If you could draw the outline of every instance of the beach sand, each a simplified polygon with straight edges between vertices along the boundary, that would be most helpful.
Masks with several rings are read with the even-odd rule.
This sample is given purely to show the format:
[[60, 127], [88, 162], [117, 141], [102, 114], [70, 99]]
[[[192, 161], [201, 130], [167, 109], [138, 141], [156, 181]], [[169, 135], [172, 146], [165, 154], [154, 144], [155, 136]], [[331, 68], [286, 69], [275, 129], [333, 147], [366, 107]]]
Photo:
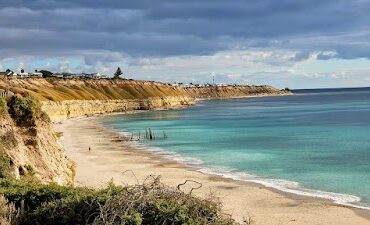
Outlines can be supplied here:
[[[65, 148], [68, 156], [77, 163], [76, 185], [81, 185], [95, 187], [101, 187], [111, 180], [119, 184], [132, 184], [143, 183], [148, 175], [161, 176], [161, 181], [170, 186], [175, 187], [186, 180], [192, 180], [202, 183], [202, 188], [192, 191], [196, 195], [202, 197], [212, 194], [218, 197], [223, 204], [224, 212], [230, 215], [239, 222], [248, 217], [254, 220], [252, 224], [261, 225], [286, 225], [290, 224], [303, 225], [355, 225], [370, 224], [370, 211], [352, 208], [335, 204], [323, 199], [299, 196], [285, 193], [256, 184], [236, 181], [218, 176], [205, 174], [171, 160], [159, 157], [142, 149], [135, 148], [131, 142], [123, 141], [119, 134], [102, 126], [98, 117], [90, 118], [69, 119], [61, 124], [55, 124], [55, 129], [65, 135], [60, 139]], [[183, 191], [188, 191], [193, 187], [199, 186], [191, 182], [183, 187]]]

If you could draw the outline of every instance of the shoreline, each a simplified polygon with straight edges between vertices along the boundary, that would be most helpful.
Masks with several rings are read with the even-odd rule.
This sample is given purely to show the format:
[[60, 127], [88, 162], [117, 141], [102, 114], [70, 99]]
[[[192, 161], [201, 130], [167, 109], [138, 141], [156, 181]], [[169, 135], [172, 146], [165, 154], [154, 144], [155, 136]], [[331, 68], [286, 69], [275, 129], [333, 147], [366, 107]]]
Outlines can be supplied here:
[[[148, 150], [136, 147], [129, 142], [122, 141], [120, 134], [103, 126], [99, 121], [101, 117], [95, 117], [70, 119], [60, 124], [55, 125], [58, 131], [62, 131], [65, 136], [63, 142], [68, 156], [77, 163], [76, 185], [98, 187], [105, 184], [112, 178], [119, 183], [135, 184], [136, 179], [143, 180], [149, 175], [161, 175], [164, 183], [171, 186], [176, 186], [188, 179], [198, 181], [205, 185], [199, 190], [194, 190], [195, 194], [201, 197], [206, 197], [208, 193], [213, 192], [220, 197], [226, 213], [231, 214], [237, 221], [242, 222], [244, 216], [250, 217], [258, 224], [277, 224], [277, 220], [284, 224], [290, 223], [299, 224], [311, 224], [315, 221], [319, 224], [370, 224], [370, 211], [334, 203], [330, 200], [318, 197], [304, 196], [286, 192], [249, 181], [243, 181], [202, 172], [174, 160], [165, 158]], [[135, 175], [127, 172], [123, 177], [122, 172], [131, 170]], [[92, 145], [92, 153], [85, 150]], [[240, 202], [243, 198], [246, 202]], [[323, 209], [329, 212], [324, 213]], [[348, 220], [344, 219], [343, 214]]]
[[[219, 177], [236, 182], [254, 184], [283, 194], [318, 199], [327, 201], [331, 203], [356, 209], [364, 210], [370, 212], [370, 206], [360, 205], [355, 204], [360, 201], [360, 197], [354, 195], [341, 193], [322, 191], [317, 189], [293, 188], [286, 187], [283, 185], [276, 184], [260, 177], [244, 172], [237, 172], [239, 175], [216, 169], [212, 167], [207, 167], [199, 166], [203, 163], [199, 159], [190, 157], [183, 157], [173, 152], [161, 149], [158, 151], [154, 150], [155, 148], [142, 144], [137, 141], [130, 141], [131, 134], [114, 129], [103, 125], [100, 119], [105, 116], [100, 116], [96, 118], [92, 117], [91, 119], [100, 126], [110, 132], [121, 136], [122, 139], [125, 139], [126, 144], [135, 151], [142, 151], [151, 156], [156, 157], [160, 160], [167, 160], [178, 164], [186, 169], [196, 171], [205, 175]], [[285, 183], [295, 183], [297, 182], [286, 180], [280, 180]], [[352, 198], [353, 201], [346, 201], [341, 198]], [[134, 111], [133, 112], [129, 112], [126, 114], [139, 113], [143, 111]], [[111, 114], [113, 115], [119, 115], [122, 113]], [[247, 178], [242, 178], [239, 176], [246, 176]]]

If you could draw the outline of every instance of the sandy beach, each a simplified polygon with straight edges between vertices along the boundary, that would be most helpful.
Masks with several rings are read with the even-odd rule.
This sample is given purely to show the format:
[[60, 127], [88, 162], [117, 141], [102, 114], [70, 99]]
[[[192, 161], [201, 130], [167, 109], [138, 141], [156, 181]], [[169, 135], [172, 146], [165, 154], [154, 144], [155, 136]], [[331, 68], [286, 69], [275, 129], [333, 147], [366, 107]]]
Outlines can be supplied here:
[[[70, 119], [60, 124], [55, 124], [55, 131], [63, 132], [63, 136], [60, 141], [65, 147], [68, 156], [77, 163], [76, 184], [94, 187], [101, 187], [111, 180], [119, 184], [133, 184], [142, 183], [148, 175], [161, 176], [161, 181], [168, 185], [175, 187], [187, 180], [193, 180], [201, 183], [202, 187], [192, 192], [202, 198], [212, 194], [218, 197], [222, 203], [225, 213], [229, 214], [238, 221], [242, 222], [244, 218], [252, 218], [253, 224], [262, 225], [279, 225], [294, 224], [301, 225], [305, 224], [316, 225], [355, 225], [370, 224], [370, 211], [357, 209], [332, 203], [327, 200], [284, 193], [256, 184], [236, 181], [218, 176], [205, 174], [171, 160], [154, 155], [142, 149], [135, 148], [131, 142], [123, 141], [119, 134], [103, 127], [99, 121], [99, 117]], [[193, 187], [198, 187], [196, 183], [190, 182], [182, 188], [187, 192]]]

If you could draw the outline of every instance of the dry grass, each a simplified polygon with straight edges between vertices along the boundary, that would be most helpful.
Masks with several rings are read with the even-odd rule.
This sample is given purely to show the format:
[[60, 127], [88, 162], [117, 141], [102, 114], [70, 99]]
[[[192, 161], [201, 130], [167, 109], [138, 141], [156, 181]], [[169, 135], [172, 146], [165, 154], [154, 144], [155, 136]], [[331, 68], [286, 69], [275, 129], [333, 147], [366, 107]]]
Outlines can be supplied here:
[[182, 89], [165, 84], [156, 82], [121, 80], [90, 80], [74, 79], [70, 80], [56, 79], [13, 79], [15, 80], [0, 81], [0, 88], [8, 86], [12, 92], [23, 95], [30, 94], [42, 101], [50, 100], [54, 101], [71, 100], [106, 100], [129, 99], [146, 99], [152, 97], [183, 96], [187, 96], [187, 93]]
[[16, 213], [16, 211], [14, 205], [9, 203], [2, 194], [1, 196], [0, 194], [0, 224], [3, 225], [11, 225], [13, 220], [14, 220]]
[[171, 188], [160, 182], [160, 177], [152, 176], [148, 176], [142, 185], [128, 186], [125, 192], [115, 196], [99, 206], [99, 212], [93, 221], [92, 225], [115, 224], [119, 221], [123, 224], [202, 224], [212, 224], [217, 225], [226, 224], [232, 225], [237, 224], [229, 216], [222, 214], [221, 204], [213, 195], [206, 199], [201, 199], [194, 197], [191, 193], [187, 194], [179, 190], [180, 183], [177, 189]]

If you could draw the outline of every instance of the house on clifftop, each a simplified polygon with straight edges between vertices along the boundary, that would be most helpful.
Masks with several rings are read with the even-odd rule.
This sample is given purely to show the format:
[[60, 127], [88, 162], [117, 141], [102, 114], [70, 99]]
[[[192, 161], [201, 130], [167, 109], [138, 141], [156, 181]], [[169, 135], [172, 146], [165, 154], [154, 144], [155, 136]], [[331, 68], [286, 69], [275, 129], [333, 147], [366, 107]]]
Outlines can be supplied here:
[[4, 72], [0, 72], [0, 79], [6, 78], [11, 79], [13, 78], [17, 78], [18, 74], [12, 71], [6, 71]]

